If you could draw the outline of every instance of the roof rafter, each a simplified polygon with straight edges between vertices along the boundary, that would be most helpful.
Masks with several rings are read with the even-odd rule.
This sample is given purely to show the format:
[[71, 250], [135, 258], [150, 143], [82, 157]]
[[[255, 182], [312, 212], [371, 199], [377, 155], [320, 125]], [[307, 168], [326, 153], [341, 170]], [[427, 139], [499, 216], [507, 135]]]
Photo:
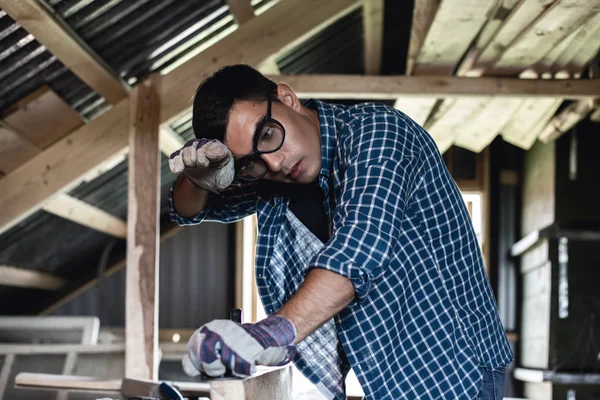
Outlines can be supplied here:
[[235, 19], [237, 24], [241, 25], [251, 19], [255, 17], [254, 9], [252, 5], [250, 0], [226, 0], [231, 12]]
[[383, 38], [384, 6], [384, 0], [364, 0], [363, 7], [364, 52], [364, 66], [366, 75], [379, 75], [381, 71], [382, 50]]
[[56, 290], [62, 287], [66, 284], [65, 280], [50, 274], [28, 268], [15, 267], [15, 266], [0, 265], [0, 285], [3, 285], [15, 287], [40, 289], [49, 290]]

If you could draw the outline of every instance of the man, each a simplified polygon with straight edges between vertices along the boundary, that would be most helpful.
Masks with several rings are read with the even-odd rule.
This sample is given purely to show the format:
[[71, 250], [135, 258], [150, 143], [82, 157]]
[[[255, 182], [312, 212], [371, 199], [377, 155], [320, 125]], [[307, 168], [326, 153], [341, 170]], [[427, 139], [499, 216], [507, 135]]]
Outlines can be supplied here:
[[292, 360], [327, 398], [344, 399], [344, 378], [352, 366], [368, 399], [502, 399], [505, 366], [513, 359], [487, 280], [478, 243], [460, 192], [447, 170], [433, 140], [420, 126], [398, 110], [379, 104], [340, 106], [312, 100], [303, 105], [289, 85], [274, 83], [250, 67], [239, 65], [223, 68], [201, 84], [194, 99], [193, 126], [197, 138], [170, 156], [171, 171], [180, 174], [170, 195], [173, 218], [181, 224], [197, 224], [206, 219], [230, 223], [256, 212], [259, 232], [257, 247], [256, 278], [261, 298], [269, 317], [252, 325], [223, 320], [212, 321], [199, 329], [190, 339], [184, 365], [187, 373], [218, 376], [228, 371], [240, 377], [253, 373], [256, 364], [279, 365]]

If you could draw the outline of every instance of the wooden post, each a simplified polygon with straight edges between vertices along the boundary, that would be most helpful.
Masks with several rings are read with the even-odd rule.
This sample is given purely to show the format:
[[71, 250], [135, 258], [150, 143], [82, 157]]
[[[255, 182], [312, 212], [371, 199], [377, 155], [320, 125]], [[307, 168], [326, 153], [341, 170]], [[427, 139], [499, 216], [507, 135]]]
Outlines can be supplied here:
[[159, 76], [154, 76], [137, 85], [132, 92], [130, 99], [129, 158], [128, 225], [126, 288], [126, 335], [125, 374], [127, 378], [150, 379], [158, 379], [158, 302], [159, 218], [159, 184], [160, 180], [159, 145], [159, 119], [160, 107], [158, 93]]

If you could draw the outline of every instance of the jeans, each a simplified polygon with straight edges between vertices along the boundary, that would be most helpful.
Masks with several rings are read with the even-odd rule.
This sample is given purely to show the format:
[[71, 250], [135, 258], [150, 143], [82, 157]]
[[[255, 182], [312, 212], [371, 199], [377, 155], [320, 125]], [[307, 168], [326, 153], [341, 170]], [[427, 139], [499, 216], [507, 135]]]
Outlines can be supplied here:
[[488, 400], [503, 400], [506, 372], [506, 368], [498, 368], [492, 371], [482, 367], [483, 377], [481, 387], [477, 397], [477, 399]]

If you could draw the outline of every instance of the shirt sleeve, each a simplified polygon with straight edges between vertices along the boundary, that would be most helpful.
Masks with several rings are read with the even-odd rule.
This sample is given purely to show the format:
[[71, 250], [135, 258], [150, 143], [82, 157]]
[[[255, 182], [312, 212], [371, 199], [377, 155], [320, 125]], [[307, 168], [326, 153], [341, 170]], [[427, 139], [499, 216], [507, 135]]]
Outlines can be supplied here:
[[362, 300], [368, 294], [372, 282], [384, 273], [397, 246], [401, 223], [406, 209], [408, 200], [417, 180], [419, 153], [414, 134], [401, 116], [390, 113], [366, 118], [360, 122], [351, 135], [348, 145], [350, 149], [345, 159], [341, 194], [334, 212], [334, 224], [332, 236], [321, 252], [316, 255], [310, 267], [330, 270], [347, 277], [352, 281], [358, 300]]
[[253, 187], [247, 186], [233, 189], [225, 191], [219, 194], [209, 193], [206, 206], [201, 212], [194, 216], [190, 217], [182, 217], [175, 211], [173, 199], [174, 183], [171, 187], [169, 194], [169, 210], [171, 220], [182, 226], [187, 225], [197, 225], [204, 221], [209, 221], [227, 223], [235, 222], [256, 212], [256, 193]]

